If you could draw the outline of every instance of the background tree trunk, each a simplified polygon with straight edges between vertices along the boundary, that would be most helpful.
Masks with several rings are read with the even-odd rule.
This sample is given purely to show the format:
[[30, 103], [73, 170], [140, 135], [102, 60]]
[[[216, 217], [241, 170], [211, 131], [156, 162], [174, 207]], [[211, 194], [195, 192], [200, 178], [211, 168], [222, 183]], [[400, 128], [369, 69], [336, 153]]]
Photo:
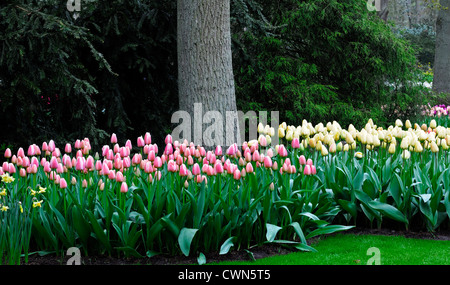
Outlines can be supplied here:
[[450, 93], [450, 0], [441, 0], [440, 3], [442, 6], [440, 10], [438, 16], [436, 23], [436, 39], [435, 58], [434, 67], [433, 90], [439, 93], [441, 92]]
[[387, 22], [388, 18], [389, 11], [388, 6], [389, 0], [380, 0], [380, 11], [377, 12], [377, 15], [385, 22]]
[[[230, 20], [230, 0], [177, 0], [177, 21], [178, 67], [179, 104], [180, 109], [188, 112], [193, 120], [201, 120], [198, 116], [194, 118], [194, 103], [202, 103], [202, 116], [209, 111], [218, 111], [222, 115], [224, 136], [228, 137], [233, 134], [226, 133], [226, 111], [236, 111], [236, 101], [232, 62]], [[204, 138], [200, 141], [194, 133], [200, 131], [193, 128], [196, 122], [192, 121], [192, 141], [197, 144], [210, 146], [221, 143], [223, 147], [226, 142], [225, 138], [216, 138], [212, 141]], [[238, 121], [227, 123], [235, 123], [234, 135], [238, 134]], [[202, 132], [203, 134], [206, 126], [204, 121]]]

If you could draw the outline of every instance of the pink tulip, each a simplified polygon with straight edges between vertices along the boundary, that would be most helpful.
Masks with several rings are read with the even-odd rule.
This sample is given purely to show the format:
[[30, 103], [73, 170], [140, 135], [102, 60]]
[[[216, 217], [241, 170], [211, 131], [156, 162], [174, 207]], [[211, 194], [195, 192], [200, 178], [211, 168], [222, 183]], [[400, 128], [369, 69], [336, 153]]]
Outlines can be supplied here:
[[26, 177], [27, 176], [26, 169], [25, 168], [21, 168], [19, 172], [20, 177]]
[[51, 170], [50, 163], [47, 161], [45, 161], [43, 165], [44, 165], [44, 172], [48, 173], [52, 171]]
[[129, 149], [127, 150], [131, 150], [132, 149], [132, 145], [131, 140], [127, 140], [125, 144], [125, 147]]
[[128, 191], [128, 186], [126, 182], [122, 182], [120, 190], [121, 193], [127, 193]]
[[267, 140], [265, 136], [260, 136], [259, 140], [259, 144], [264, 147], [267, 146]]
[[76, 165], [75, 166], [76, 170], [81, 171], [85, 169], [85, 162], [82, 157], [78, 157], [76, 161]]
[[238, 150], [237, 144], [235, 143], [229, 147], [226, 153], [227, 155], [232, 156], [236, 155], [236, 154]]
[[95, 168], [97, 171], [101, 171], [102, 169], [102, 164], [100, 160], [97, 160], [95, 163]]
[[85, 167], [86, 168], [89, 170], [93, 170], [94, 168], [94, 159], [90, 154], [86, 160]]
[[216, 156], [221, 156], [222, 154], [222, 148], [219, 144], [216, 148], [215, 153]]
[[65, 146], [65, 152], [67, 153], [71, 153], [72, 151], [71, 144], [67, 143]]
[[125, 156], [127, 157], [124, 157], [122, 163], [123, 161], [123, 167], [125, 168], [129, 168], [131, 165], [131, 161], [129, 156]]
[[28, 147], [27, 154], [29, 156], [34, 156], [36, 153], [36, 151], [33, 145], [31, 145]]
[[179, 173], [180, 176], [184, 177], [188, 175], [188, 170], [185, 164], [181, 164], [180, 168]]
[[39, 156], [40, 154], [41, 156], [41, 151], [39, 147], [40, 146], [38, 146], [35, 144], [33, 145], [35, 149], [35, 155]]
[[147, 145], [151, 144], [151, 136], [149, 132], [146, 132], [144, 136], [144, 143]]
[[144, 166], [144, 172], [147, 173], [151, 173], [153, 172], [153, 168], [151, 162], [149, 161], [147, 161]]
[[50, 168], [52, 169], [56, 169], [58, 165], [58, 161], [57, 161], [56, 157], [52, 156], [51, 160], [50, 161]]
[[215, 172], [219, 174], [220, 174], [224, 172], [224, 168], [221, 162], [217, 162], [215, 165]]
[[111, 142], [112, 144], [116, 144], [117, 142], [117, 137], [115, 133], [114, 132], [111, 136]]
[[4, 163], [3, 161], [2, 168], [5, 172], [9, 172], [9, 163], [5, 161]]
[[269, 156], [265, 156], [264, 159], [264, 167], [269, 168], [271, 168], [273, 165], [272, 160]]
[[295, 165], [290, 165], [289, 168], [288, 173], [293, 174], [297, 173], [296, 172], [296, 168]]
[[154, 161], [154, 167], [159, 168], [162, 166], [162, 160], [159, 156], [155, 158]]
[[108, 166], [109, 165], [105, 162], [103, 162], [102, 166], [102, 170], [101, 170], [103, 175], [109, 175], [110, 169]]
[[[78, 138], [75, 142], [74, 147], [77, 149], [81, 149], [82, 147], [81, 146], [81, 142]], [[66, 146], [67, 148], [67, 143]]]
[[133, 165], [139, 165], [142, 160], [142, 155], [138, 153], [137, 153], [133, 155], [132, 162]]
[[48, 146], [47, 142], [43, 142], [42, 147], [42, 151], [44, 151], [44, 152], [48, 150]]
[[311, 173], [312, 175], [316, 175], [317, 171], [315, 166], [313, 165], [311, 165]]
[[141, 136], [137, 138], [137, 146], [140, 147], [144, 147], [145, 143], [144, 138]]
[[259, 150], [255, 150], [252, 155], [252, 160], [255, 161], [259, 161], [260, 159], [260, 155], [258, 151]]
[[241, 171], [240, 173], [239, 169], [235, 169], [233, 173], [233, 177], [235, 180], [239, 180], [241, 177]]
[[6, 158], [10, 158], [12, 155], [12, 153], [10, 149], [8, 147], [5, 151], [4, 156]]
[[177, 166], [175, 162], [176, 161], [170, 160], [168, 162], [168, 171], [171, 172], [176, 172], [177, 170]]
[[108, 150], [106, 157], [108, 160], [113, 160], [114, 158], [114, 154], [113, 150], [109, 149], [111, 150]]
[[287, 154], [287, 150], [284, 145], [280, 145], [278, 149], [278, 155], [280, 155], [280, 157], [287, 157], [288, 153]]
[[306, 159], [304, 155], [300, 155], [299, 160], [300, 165], [306, 165]]
[[311, 166], [313, 163], [312, 159], [308, 159], [306, 162], [306, 164]]
[[31, 160], [31, 165], [37, 165], [35, 166], [39, 167], [39, 162], [37, 158], [36, 157], [32, 157]]
[[21, 146], [18, 150], [17, 155], [17, 157], [24, 157], [25, 156], [24, 151], [22, 147]]
[[122, 182], [124, 181], [124, 177], [122, 172], [118, 171], [115, 176], [115, 180], [118, 182]]
[[27, 167], [30, 165], [30, 159], [26, 156], [25, 156], [22, 161], [22, 167], [26, 168]]
[[253, 166], [250, 162], [248, 163], [247, 164], [245, 169], [246, 171], [246, 173], [253, 173], [254, 169], [253, 170]]
[[53, 152], [55, 149], [56, 148], [55, 143], [53, 140], [50, 140], [48, 144], [48, 151]]
[[311, 175], [311, 166], [308, 164], [306, 164], [304, 168], [304, 175]]
[[66, 181], [65, 178], [60, 178], [59, 183], [60, 188], [62, 189], [66, 189], [67, 187], [68, 186]]
[[296, 149], [300, 148], [300, 142], [298, 138], [293, 138], [292, 142], [291, 145], [292, 143], [292, 148]]
[[115, 171], [116, 170], [110, 170], [108, 174], [108, 178], [111, 180], [115, 179], [116, 174]]
[[267, 151], [266, 156], [270, 156], [268, 157], [272, 158], [274, 154], [273, 153], [272, 147], [271, 149], [270, 147]]
[[168, 134], [165, 139], [165, 144], [167, 145], [168, 144], [172, 144], [172, 136], [169, 134]]
[[56, 171], [60, 174], [64, 172], [64, 168], [62, 164], [60, 163], [58, 163], [58, 166]]
[[202, 172], [200, 172], [200, 167], [198, 163], [196, 163], [193, 165], [192, 174], [194, 175], [198, 175]]
[[187, 160], [187, 164], [189, 165], [193, 165], [194, 163], [193, 157], [189, 155]]
[[37, 169], [38, 169], [37, 165], [33, 164], [31, 165], [31, 169], [30, 173], [35, 174], [37, 173]]
[[171, 143], [168, 143], [165, 148], [164, 154], [169, 155], [173, 153], [173, 147]]
[[117, 156], [114, 160], [114, 167], [116, 170], [121, 169], [123, 165], [122, 161], [120, 157], [118, 159]]

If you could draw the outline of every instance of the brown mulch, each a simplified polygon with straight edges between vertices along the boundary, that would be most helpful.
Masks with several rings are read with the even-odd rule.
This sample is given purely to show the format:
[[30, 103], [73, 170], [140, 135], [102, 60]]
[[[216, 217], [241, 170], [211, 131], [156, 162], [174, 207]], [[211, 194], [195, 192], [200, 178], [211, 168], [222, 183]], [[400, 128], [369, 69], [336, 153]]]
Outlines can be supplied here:
[[[81, 264], [86, 265], [133, 265], [137, 264], [160, 265], [174, 265], [197, 264], [197, 257], [173, 256], [165, 255], [161, 254], [150, 258], [118, 258], [106, 256], [81, 256]], [[205, 254], [207, 263], [231, 260], [235, 261], [239, 260], [248, 261], [254, 259], [264, 258], [269, 256], [287, 254], [294, 250], [275, 244], [267, 244], [262, 246], [253, 248], [249, 251], [241, 250], [233, 250], [224, 256], [217, 253]], [[403, 236], [407, 238], [443, 240], [450, 241], [450, 230], [437, 232], [433, 234], [429, 232], [422, 232], [402, 231], [386, 229], [373, 229], [355, 228], [339, 233], [343, 234], [364, 235], [384, 235]], [[54, 255], [39, 256], [38, 254], [34, 254], [29, 257], [27, 265], [64, 265], [71, 256], [61, 258]], [[322, 239], [327, 238], [326, 237], [318, 237], [308, 240], [309, 245], [313, 245]]]

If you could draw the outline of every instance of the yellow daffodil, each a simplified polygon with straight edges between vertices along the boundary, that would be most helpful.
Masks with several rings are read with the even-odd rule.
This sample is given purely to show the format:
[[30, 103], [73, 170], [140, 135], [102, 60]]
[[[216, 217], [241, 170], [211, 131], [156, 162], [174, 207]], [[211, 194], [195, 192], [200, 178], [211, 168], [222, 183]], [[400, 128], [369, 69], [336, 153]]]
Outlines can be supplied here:
[[2, 212], [7, 212], [5, 211], [9, 210], [9, 207], [4, 205], [2, 205], [0, 209]]
[[43, 200], [41, 200], [39, 201], [33, 202], [33, 208], [39, 207], [43, 206], [42, 205]]
[[23, 213], [23, 209], [22, 204], [19, 200], [20, 212]]
[[35, 191], [31, 189], [30, 188], [31, 195], [34, 196], [36, 195], [37, 191]]
[[7, 195], [7, 191], [4, 187], [0, 192], [0, 196], [6, 196]]
[[1, 175], [2, 179], [2, 182], [9, 183], [13, 182], [15, 179], [15, 178], [10, 176], [9, 173], [4, 173], [6, 174]]
[[46, 192], [46, 188], [44, 188], [40, 186], [39, 187], [39, 193], [38, 191], [39, 194], [44, 193]]

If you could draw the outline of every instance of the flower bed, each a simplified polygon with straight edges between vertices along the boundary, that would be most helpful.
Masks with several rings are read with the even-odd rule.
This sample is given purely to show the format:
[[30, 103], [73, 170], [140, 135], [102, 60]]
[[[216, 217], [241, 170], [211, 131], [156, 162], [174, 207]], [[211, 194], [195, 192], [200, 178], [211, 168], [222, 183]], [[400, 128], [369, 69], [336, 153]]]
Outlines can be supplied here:
[[130, 140], [121, 146], [113, 133], [110, 143], [103, 146], [101, 153], [92, 154], [89, 139], [77, 140], [74, 145], [66, 144], [63, 154], [53, 141], [30, 145], [26, 153], [21, 147], [15, 154], [7, 148], [0, 170], [2, 181], [0, 187], [0, 259], [5, 263], [18, 263], [22, 254], [27, 258], [29, 251], [64, 253], [69, 247], [78, 246], [85, 255], [104, 254], [115, 256], [152, 256], [159, 253], [204, 257], [204, 253], [217, 252], [223, 255], [233, 249], [246, 249], [265, 243], [285, 244], [303, 250], [313, 250], [306, 241], [314, 236], [345, 230], [359, 224], [381, 227], [387, 222], [407, 228], [414, 227], [431, 231], [448, 226], [450, 213], [449, 188], [450, 180], [448, 150], [450, 130], [431, 121], [429, 125], [421, 125], [398, 121], [387, 129], [378, 128], [370, 119], [363, 130], [357, 130], [351, 125], [345, 130], [337, 122], [314, 125], [305, 121], [298, 127], [281, 124], [278, 129], [281, 145], [271, 146], [270, 141], [276, 130], [260, 125], [258, 140], [235, 144], [224, 150], [218, 145], [213, 152], [191, 143], [172, 141], [170, 134], [166, 138], [164, 150], [160, 151], [148, 132], [138, 139], [134, 149]]

